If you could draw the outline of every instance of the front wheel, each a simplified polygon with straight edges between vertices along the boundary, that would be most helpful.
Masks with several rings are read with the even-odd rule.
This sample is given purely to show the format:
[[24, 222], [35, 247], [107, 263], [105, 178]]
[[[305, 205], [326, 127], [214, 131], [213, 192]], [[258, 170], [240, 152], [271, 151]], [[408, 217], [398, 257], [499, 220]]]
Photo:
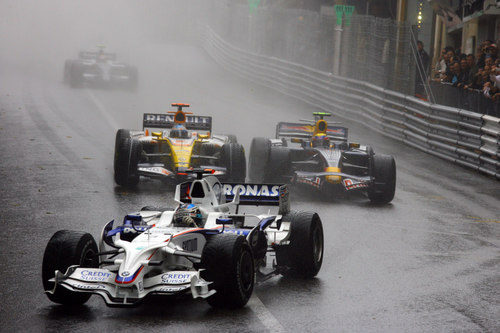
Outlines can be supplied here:
[[205, 269], [202, 274], [205, 280], [212, 282], [211, 287], [217, 292], [206, 300], [212, 307], [233, 308], [241, 308], [247, 303], [252, 294], [255, 281], [255, 271], [253, 255], [250, 247], [245, 237], [232, 234], [217, 234], [207, 239], [202, 255], [202, 265]]
[[296, 212], [291, 212], [282, 218], [284, 222], [290, 222], [290, 243], [287, 245], [276, 246], [276, 254], [277, 264], [283, 268], [283, 274], [307, 278], [311, 278], [317, 275], [322, 265], [323, 258], [324, 244], [323, 231], [321, 219], [317, 213], [304, 211]]
[[393, 199], [395, 194], [396, 174], [396, 166], [394, 158], [388, 155], [373, 155], [372, 177], [374, 178], [374, 182], [367, 192], [369, 198], [372, 203], [381, 204], [385, 204], [391, 202]]
[[[70, 266], [77, 265], [81, 267], [94, 268], [99, 268], [99, 262], [96, 256], [98, 252], [97, 245], [92, 235], [88, 233], [65, 230], [62, 230], [55, 233], [49, 241], [44, 253], [42, 268], [42, 278], [45, 291], [53, 290], [55, 283], [48, 280], [54, 278], [56, 269], [64, 274]], [[83, 304], [90, 298], [91, 294], [71, 291], [62, 286], [58, 286], [53, 294], [46, 293], [49, 299], [56, 303], [70, 305]]]

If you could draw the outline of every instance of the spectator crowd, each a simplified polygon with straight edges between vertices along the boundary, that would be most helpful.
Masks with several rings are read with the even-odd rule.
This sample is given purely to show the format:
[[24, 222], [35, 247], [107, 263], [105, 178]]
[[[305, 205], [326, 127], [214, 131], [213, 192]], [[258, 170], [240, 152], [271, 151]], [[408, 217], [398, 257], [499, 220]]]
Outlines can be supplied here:
[[442, 50], [439, 58], [434, 67], [434, 71], [433, 80], [450, 84], [459, 89], [481, 91], [485, 97], [496, 102], [500, 101], [500, 61], [497, 44], [494, 44], [491, 40], [486, 40], [480, 44], [477, 50], [477, 56], [462, 53], [458, 50], [455, 50], [451, 47], [447, 47]]

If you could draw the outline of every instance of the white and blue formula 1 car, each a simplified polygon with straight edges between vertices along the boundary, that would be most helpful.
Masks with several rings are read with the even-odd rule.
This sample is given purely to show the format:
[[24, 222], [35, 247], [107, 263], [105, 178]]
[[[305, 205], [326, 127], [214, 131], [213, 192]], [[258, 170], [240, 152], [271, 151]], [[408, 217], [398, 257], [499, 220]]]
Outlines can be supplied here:
[[124, 88], [132, 91], [136, 90], [138, 83], [138, 72], [136, 67], [120, 62], [116, 62], [116, 54], [104, 52], [104, 47], [100, 46], [97, 52], [89, 51], [83, 51], [79, 52], [78, 59], [69, 59], [65, 61], [64, 70], [64, 82], [68, 84], [73, 88], [79, 88], [84, 86], [103, 87], [103, 88], [110, 87]]
[[[215, 176], [202, 176], [207, 171], [195, 170], [198, 179], [177, 185], [174, 200], [179, 203], [178, 209], [165, 209], [145, 207], [140, 211], [125, 217], [122, 225], [114, 227], [112, 220], [103, 228], [99, 248], [91, 234], [65, 230], [56, 232], [49, 241], [44, 254], [42, 275], [44, 288], [49, 299], [59, 304], [81, 304], [86, 302], [93, 293], [101, 296], [108, 306], [134, 306], [151, 294], [170, 295], [190, 293], [193, 298], [205, 298], [211, 306], [234, 308], [245, 306], [252, 293], [255, 281], [263, 281], [277, 274], [313, 277], [319, 272], [323, 258], [323, 232], [321, 218], [314, 212], [290, 212], [288, 188], [284, 185], [242, 184], [221, 184]], [[238, 214], [239, 205], [256, 205], [279, 206], [278, 214]]]

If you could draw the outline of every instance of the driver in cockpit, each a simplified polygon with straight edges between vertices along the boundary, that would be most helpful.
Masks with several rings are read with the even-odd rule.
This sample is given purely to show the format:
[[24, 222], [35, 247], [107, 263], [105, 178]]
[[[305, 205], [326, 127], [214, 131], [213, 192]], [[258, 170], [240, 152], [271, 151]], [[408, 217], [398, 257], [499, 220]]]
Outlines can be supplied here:
[[312, 137], [311, 144], [312, 147], [323, 147], [327, 148], [330, 147], [330, 141], [329, 137], [324, 134], [319, 134]]
[[96, 59], [96, 61], [99, 62], [106, 62], [106, 56], [102, 48], [97, 52]]
[[181, 125], [177, 125], [177, 126], [173, 128], [170, 132], [169, 136], [170, 138], [181, 139], [188, 139], [190, 138], [190, 134], [189, 133], [185, 127]]
[[191, 227], [195, 228], [203, 226], [203, 218], [202, 214], [200, 210], [196, 205], [192, 204], [181, 204], [174, 213], [172, 222], [173, 226], [178, 227]]

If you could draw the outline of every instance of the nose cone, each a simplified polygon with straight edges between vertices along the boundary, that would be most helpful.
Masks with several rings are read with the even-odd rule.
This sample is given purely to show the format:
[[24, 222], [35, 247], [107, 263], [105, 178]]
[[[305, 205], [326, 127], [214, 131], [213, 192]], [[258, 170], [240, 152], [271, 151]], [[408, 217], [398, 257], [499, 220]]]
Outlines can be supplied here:
[[134, 282], [139, 274], [143, 270], [144, 266], [141, 265], [133, 274], [131, 272], [127, 271], [122, 271], [117, 274], [115, 280], [116, 283], [121, 284], [129, 284]]
[[[339, 184], [341, 180], [341, 177], [339, 176], [326, 176], [326, 179], [329, 183], [334, 184]], [[336, 167], [327, 167], [326, 169], [325, 167], [325, 172], [335, 172], [339, 173], [341, 172], [340, 168]]]

